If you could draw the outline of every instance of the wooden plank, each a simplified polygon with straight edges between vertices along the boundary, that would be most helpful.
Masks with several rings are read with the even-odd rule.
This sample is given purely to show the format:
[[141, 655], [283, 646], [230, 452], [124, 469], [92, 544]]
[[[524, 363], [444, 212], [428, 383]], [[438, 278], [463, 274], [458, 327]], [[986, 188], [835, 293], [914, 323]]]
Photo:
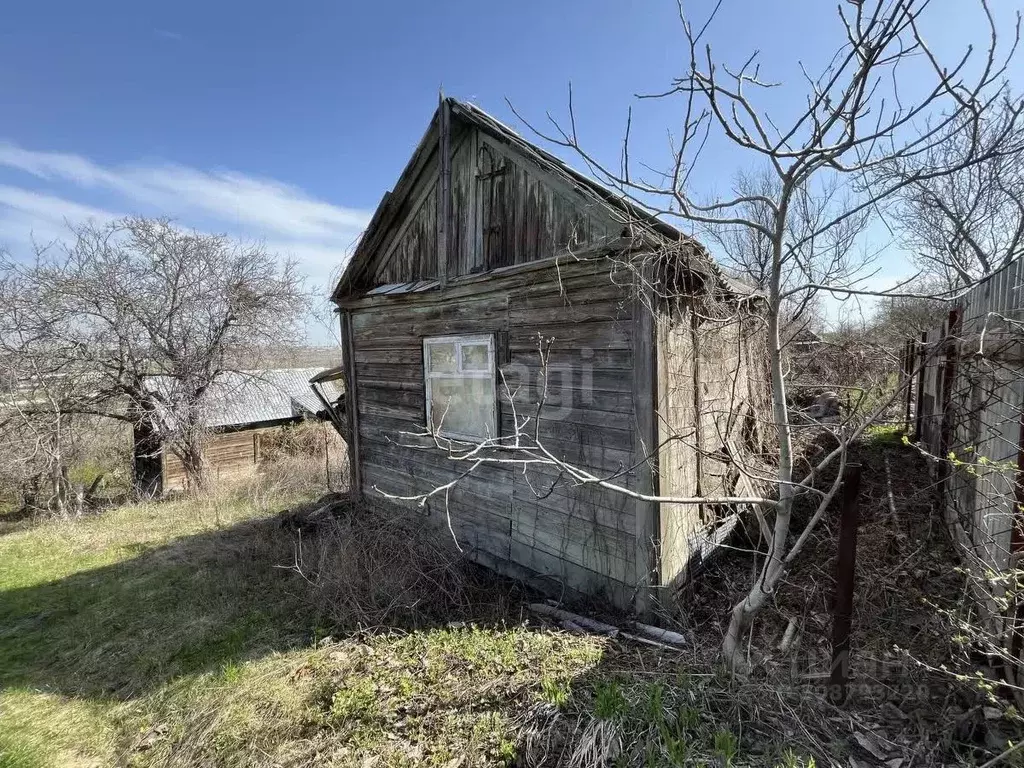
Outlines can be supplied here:
[[[516, 398], [516, 405], [520, 416], [529, 416], [534, 424], [538, 418], [544, 429], [545, 425], [561, 423], [585, 426], [595, 429], [608, 428], [621, 431], [632, 431], [635, 425], [632, 413], [612, 410], [601, 410], [592, 406], [574, 405], [570, 410], [560, 411], [552, 403], [538, 412], [538, 401], [531, 399]], [[508, 400], [503, 398], [503, 403]]]
[[[404, 195], [396, 193], [390, 202], [395, 211], [387, 232], [383, 233], [373, 250], [382, 255], [371, 259], [365, 270], [368, 277], [365, 283], [367, 288], [392, 282], [403, 282], [413, 277], [440, 277], [437, 260], [437, 244], [438, 190], [440, 183], [438, 141], [428, 149], [426, 164], [421, 168], [412, 185]], [[412, 249], [415, 256], [427, 259], [422, 261], [417, 258], [403, 262], [403, 248], [407, 257], [411, 241], [417, 243]], [[465, 141], [455, 142], [457, 154]]]
[[[617, 511], [590, 501], [591, 498], [603, 502], [606, 498], [601, 495], [600, 489], [579, 486], [575, 487], [560, 485], [548, 495], [534, 495], [524, 483], [521, 488], [517, 476], [515, 494], [510, 509], [510, 517], [517, 518], [523, 515], [543, 515], [551, 519], [572, 518], [587, 520], [593, 525], [599, 527], [608, 534], [627, 534], [631, 539], [634, 528], [633, 504], [625, 511]], [[538, 482], [535, 486], [539, 491], [541, 487]]]
[[[421, 450], [399, 446], [381, 441], [366, 440], [364, 445], [367, 461], [423, 481], [420, 493], [428, 492], [436, 487], [450, 482], [471, 467], [469, 463], [450, 459], [442, 452], [435, 450]], [[485, 464], [460, 481], [459, 485], [482, 498], [497, 502], [506, 510], [510, 502], [511, 468]]]
[[388, 390], [405, 393], [419, 393], [420, 397], [422, 398], [425, 387], [421, 377], [419, 380], [412, 378], [405, 380], [395, 378], [383, 379], [375, 379], [368, 376], [362, 382], [365, 390]]
[[[632, 501], [622, 494], [601, 489], [596, 486], [573, 487], [553, 466], [530, 465], [526, 477], [522, 479], [523, 465], [515, 465], [514, 472], [525, 484], [524, 497], [530, 500], [538, 493], [549, 493], [558, 500], [548, 503], [564, 506], [568, 500], [577, 500], [581, 503], [606, 509], [609, 520], [626, 514], [633, 515]], [[581, 448], [578, 441], [564, 441], [554, 438], [544, 439], [544, 445], [556, 455], [569, 459], [581, 458], [576, 464], [598, 472], [603, 470], [610, 476], [619, 469], [620, 463], [632, 459], [632, 452], [616, 447], [616, 436], [628, 434], [616, 431], [607, 439], [595, 439], [592, 447]], [[424, 421], [375, 416], [363, 418], [361, 427], [363, 439], [398, 450], [395, 444], [412, 444], [430, 448], [432, 442], [429, 437], [417, 437], [415, 433], [423, 432]], [[616, 482], [628, 487], [634, 484], [634, 474], [614, 478]], [[570, 426], [554, 423], [560, 428]]]
[[612, 285], [602, 276], [586, 276], [586, 282], [581, 284], [575, 280], [571, 295], [561, 295], [552, 273], [547, 279], [535, 280], [515, 290], [484, 291], [464, 296], [446, 296], [445, 301], [439, 303], [434, 292], [399, 294], [393, 296], [393, 303], [359, 309], [354, 326], [358, 330], [378, 323], [383, 319], [399, 322], [453, 320], [463, 317], [479, 317], [498, 308], [528, 325], [567, 324], [592, 320], [629, 320], [627, 297], [619, 286]]
[[513, 349], [526, 345], [536, 348], [539, 333], [553, 340], [551, 344], [552, 349], [578, 348], [587, 346], [597, 349], [632, 349], [631, 342], [630, 322], [617, 321], [597, 321], [579, 324], [567, 323], [560, 323], [543, 326], [509, 326], [509, 343]]
[[[541, 433], [541, 445], [556, 458], [571, 465], [599, 475], [611, 474], [632, 467], [633, 453], [628, 443], [623, 447], [604, 440], [599, 436], [589, 438], [585, 441], [576, 442], [560, 440], [546, 436]], [[530, 435], [531, 443], [534, 435]]]
[[382, 348], [359, 345], [355, 352], [356, 364], [360, 366], [360, 371], [364, 365], [413, 365], [412, 360], [418, 360], [418, 365], [422, 370], [422, 342], [416, 343], [409, 338], [404, 346], [393, 346]]
[[477, 264], [474, 260], [477, 254], [475, 246], [475, 233], [477, 222], [476, 200], [477, 194], [476, 163], [476, 131], [470, 131], [452, 155], [451, 170], [452, 179], [451, 186], [452, 210], [448, 273], [450, 278], [472, 273]]
[[[424, 509], [428, 506], [433, 511], [444, 511], [446, 501], [445, 496], [439, 495], [425, 501], [422, 506], [419, 501], [404, 501], [387, 497], [406, 496], [420, 496], [432, 488], [424, 478], [396, 473], [393, 467], [382, 466], [374, 459], [368, 459], [364, 466], [366, 481], [364, 492], [371, 499], [385, 499], [406, 507]], [[498, 535], [507, 537], [511, 521], [509, 514], [488, 503], [489, 498], [478, 493], [476, 489], [467, 485], [460, 484], [447, 495], [448, 509], [455, 515], [483, 526]]]
[[633, 586], [615, 579], [606, 574], [598, 572], [568, 561], [558, 553], [550, 553], [527, 542], [522, 542], [511, 536], [509, 549], [511, 562], [519, 564], [536, 574], [549, 577], [556, 584], [570, 589], [582, 594], [599, 598], [603, 595], [615, 606], [623, 610], [631, 609]]
[[[618, 491], [605, 489], [593, 483], [587, 484], [577, 483], [558, 471], [553, 466], [544, 464], [531, 464], [523, 476], [521, 468], [517, 470], [516, 478], [517, 486], [521, 477], [525, 486], [532, 487], [527, 498], [534, 498], [538, 489], [568, 498], [577, 498], [582, 502], [604, 507], [615, 513], [633, 516], [635, 502], [633, 498]], [[636, 473], [634, 471], [626, 474], [617, 474], [613, 477], [609, 476], [610, 481], [629, 490], [636, 490]]]
[[[624, 563], [632, 563], [634, 530], [626, 531], [599, 523], [597, 517], [584, 505], [580, 505], [577, 512], [556, 511], [536, 503], [532, 504], [517, 498], [511, 507], [512, 533], [518, 532], [524, 536], [532, 535], [548, 542], [549, 547], [554, 544], [578, 546], [580, 550], [606, 552]], [[586, 560], [574, 559], [578, 564], [591, 566]], [[632, 578], [632, 574], [627, 574], [619, 578]]]
[[424, 405], [424, 392], [422, 387], [415, 390], [411, 390], [389, 386], [379, 383], [361, 382], [359, 389], [359, 398], [365, 404], [378, 403], [394, 407], [404, 407], [410, 409], [422, 409]]
[[[513, 527], [510, 537], [511, 542], [521, 544], [543, 553], [559, 558], [568, 564], [584, 568], [611, 580], [625, 583], [635, 571], [633, 563], [624, 560], [616, 554], [613, 547], [606, 547], [607, 542], [596, 542], [593, 536], [581, 542], [578, 536], [570, 535], [560, 536], [537, 530], [521, 530]], [[592, 533], [594, 529], [586, 529]]]
[[402, 312], [380, 313], [360, 312], [354, 319], [354, 331], [360, 345], [372, 346], [377, 339], [421, 339], [428, 336], [451, 335], [461, 333], [478, 333], [498, 330], [504, 328], [507, 320], [507, 310], [503, 297], [497, 297], [496, 301], [469, 305], [453, 303], [444, 309], [444, 316], [439, 317], [428, 308], [412, 308]]
[[451, 189], [451, 132], [449, 103], [441, 93], [439, 97], [439, 166], [437, 220], [437, 249], [438, 275], [442, 289], [447, 286], [450, 251], [449, 237], [452, 220]]
[[[633, 362], [631, 351], [619, 349], [582, 349], [563, 348], [551, 350], [548, 361], [551, 368], [593, 373], [592, 385], [600, 389], [611, 390], [631, 389], [630, 376], [624, 376], [622, 372], [627, 371], [632, 372]], [[355, 351], [356, 362], [361, 372], [371, 378], [377, 379], [395, 376], [409, 381], [422, 375], [422, 340], [409, 338], [402, 344], [389, 344], [384, 346], [360, 344]], [[536, 338], [526, 343], [520, 342], [514, 347], [509, 343], [509, 362], [502, 366], [526, 367], [532, 370], [541, 368]]]
[[405, 382], [418, 382], [422, 387], [424, 376], [422, 357], [422, 345], [412, 348], [405, 356], [397, 355], [391, 358], [394, 362], [381, 363], [373, 361], [363, 362], [357, 353], [357, 362], [365, 381], [388, 383]]
[[[596, 428], [563, 420], [542, 420], [540, 436], [542, 443], [547, 446], [590, 444], [602, 445], [628, 452], [632, 458], [632, 446], [634, 439], [634, 432], [631, 425], [621, 428], [605, 423]], [[532, 437], [536, 434], [535, 412], [516, 411], [521, 422], [524, 416], [531, 419], [523, 430]], [[502, 435], [513, 435], [512, 413], [508, 408], [502, 417]]]
[[425, 414], [422, 408], [371, 402], [367, 402], [360, 398], [358, 409], [358, 415], [360, 419], [370, 419], [378, 417], [393, 419], [401, 419], [425, 424]]
[[[435, 302], [494, 293], [500, 293], [521, 296], [565, 291], [570, 298], [577, 293], [586, 293], [585, 286], [605, 285], [612, 283], [630, 285], [631, 279], [624, 269], [615, 270], [615, 266], [604, 254], [620, 251], [629, 245], [629, 241], [621, 239], [595, 245], [591, 250], [583, 249], [575, 255], [564, 254], [524, 264], [512, 265], [477, 274], [452, 278], [443, 296], [438, 290], [407, 294], [359, 296], [340, 300], [338, 305], [350, 309], [361, 309], [400, 306], [404, 303]], [[538, 281], [531, 277], [538, 273], [552, 273], [552, 279]], [[404, 277], [393, 282], [405, 282], [412, 278]]]
[[[656, 419], [657, 389], [657, 350], [654, 308], [658, 304], [653, 287], [653, 274], [645, 270], [643, 284], [637, 287], [637, 297], [633, 304], [632, 345], [634, 364], [633, 414], [636, 428], [634, 463], [637, 467], [637, 488], [640, 493], [657, 496], [659, 491], [657, 469], [658, 424]], [[658, 505], [653, 502], [637, 501], [635, 517], [635, 568], [634, 581], [638, 589], [635, 602], [636, 613], [646, 615], [651, 609], [653, 575], [658, 573], [656, 556], [655, 537], [660, 529]]]
[[[548, 361], [549, 366], [570, 368], [579, 370], [606, 371], [611, 375], [626, 382], [630, 382], [633, 369], [633, 360], [632, 351], [628, 349], [593, 349], [588, 347], [576, 349], [562, 347], [549, 350]], [[540, 367], [537, 339], [535, 338], [526, 343], [521, 341], [514, 346], [509, 343], [510, 365], [525, 365], [531, 367]], [[603, 389], [612, 389], [613, 387], [605, 385]], [[628, 371], [630, 375], [622, 375]]]
[[348, 311], [340, 311], [340, 330], [346, 386], [346, 410], [350, 440], [348, 447], [351, 485], [350, 491], [353, 501], [359, 501], [362, 489], [361, 468], [362, 460], [360, 449], [359, 421], [360, 417], [359, 384], [355, 359], [352, 326], [352, 313]]
[[[548, 396], [557, 402], [558, 398], [571, 398], [582, 406], [615, 411], [632, 410], [631, 400], [618, 402], [611, 408], [597, 404], [613, 400], [622, 400], [615, 395], [632, 393], [631, 377], [622, 375], [625, 369], [605, 370], [597, 368], [589, 358], [581, 358], [574, 363], [550, 363], [548, 370]], [[382, 364], [376, 363], [360, 363], [360, 371], [363, 376], [361, 386], [368, 388], [424, 391], [424, 374], [420, 352], [420, 348], [409, 351], [409, 356], [416, 355], [416, 362]], [[544, 372], [538, 360], [526, 355], [518, 355], [509, 363], [499, 367], [510, 390], [520, 389], [516, 396], [520, 399], [528, 397], [535, 400], [544, 385]], [[502, 390], [502, 380], [499, 376], [498, 387]]]
[[[487, 158], [488, 166], [481, 166], [481, 186], [488, 203], [483, 209], [482, 224], [484, 228], [483, 247], [486, 267], [491, 268], [547, 257], [561, 249], [576, 247], [592, 240], [597, 233], [606, 233], [620, 226], [611, 222], [610, 210], [604, 206], [598, 206], [549, 170], [529, 161], [520, 153], [487, 137], [481, 139], [482, 147], [481, 156]], [[598, 226], [593, 217], [601, 218], [604, 226]]]
[[493, 306], [477, 313], [458, 313], [453, 309], [446, 319], [432, 319], [391, 315], [357, 319], [356, 342], [362, 348], [393, 348], [397, 345], [411, 350], [409, 341], [423, 337], [508, 331], [510, 335], [509, 344], [516, 351], [536, 351], [540, 336], [552, 340], [552, 349], [630, 349], [629, 323], [618, 320], [597, 320], [574, 322], [567, 318], [556, 322], [543, 323], [544, 317], [539, 317], [538, 322], [512, 326], [505, 306]]
[[[520, 385], [518, 388], [512, 387], [513, 395], [512, 399], [521, 413], [534, 414], [543, 401], [542, 414], [548, 414], [551, 419], [562, 420], [559, 416], [550, 414], [565, 414], [568, 420], [600, 426], [606, 422], [604, 414], [610, 414], [611, 418], [627, 415], [633, 410], [633, 392], [611, 391], [554, 386], [550, 386], [545, 389], [542, 382], [529, 387]], [[572, 416], [579, 416], [584, 412], [595, 414], [592, 420], [582, 416], [582, 421]], [[503, 394], [502, 399], [507, 402], [509, 398]], [[566, 413], [568, 408], [572, 412]]]
[[[633, 458], [629, 434], [622, 430], [594, 430], [586, 426], [564, 422], [543, 422], [541, 434], [542, 445], [557, 458], [600, 475], [614, 473], [631, 467]], [[364, 438], [383, 442], [431, 447], [434, 441], [428, 436], [420, 436], [425, 430], [425, 421], [422, 417], [414, 418], [394, 417], [395, 410], [389, 410], [389, 415], [380, 415], [364, 411], [361, 426], [361, 434]], [[513, 431], [510, 414], [501, 426], [502, 434], [512, 435]], [[572, 438], [573, 430], [584, 433], [586, 437]], [[557, 433], [548, 431], [549, 426], [558, 428]], [[624, 435], [626, 442], [615, 439]], [[529, 436], [531, 441], [535, 433], [531, 430]], [[564, 439], [557, 435], [568, 435]]]

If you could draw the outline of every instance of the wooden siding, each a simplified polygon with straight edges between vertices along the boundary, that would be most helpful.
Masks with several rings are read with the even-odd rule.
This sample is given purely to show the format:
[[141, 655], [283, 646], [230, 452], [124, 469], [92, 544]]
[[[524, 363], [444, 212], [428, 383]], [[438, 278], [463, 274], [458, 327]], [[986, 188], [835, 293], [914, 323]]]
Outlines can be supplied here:
[[360, 289], [416, 280], [451, 278], [540, 260], [616, 237], [623, 224], [612, 217], [607, 207], [598, 205], [526, 157], [477, 130], [455, 121], [452, 128], [451, 185], [451, 223], [447, 238], [448, 258], [443, 266], [438, 259], [438, 203], [439, 153], [435, 150], [429, 156], [409, 191], [404, 213], [382, 241], [365, 276], [359, 282]]
[[[451, 480], [467, 466], [411, 434], [425, 429], [422, 339], [428, 336], [491, 333], [497, 339], [497, 363], [513, 396], [498, 397], [502, 433], [513, 431], [513, 405], [519, 417], [535, 415], [543, 379], [538, 350], [539, 335], [552, 340], [547, 399], [540, 423], [541, 442], [557, 455], [597, 473], [613, 474], [634, 464], [639, 450], [633, 401], [633, 318], [629, 287], [612, 286], [606, 259], [494, 276], [473, 286], [362, 301], [350, 309], [362, 490], [368, 499], [421, 494]], [[447, 510], [460, 545], [478, 561], [590, 594], [603, 593], [621, 607], [631, 607], [648, 555], [638, 556], [636, 502], [620, 493], [570, 486], [550, 468], [535, 470], [492, 465], [479, 468], [450, 491]], [[428, 503], [428, 516], [439, 524], [448, 525], [442, 497]], [[624, 475], [620, 482], [635, 488], [640, 478], [635, 470]]]
[[[211, 434], [204, 443], [204, 454], [208, 462], [211, 476], [215, 479], [232, 476], [254, 469], [259, 459], [258, 444], [260, 437], [268, 429], [255, 429]], [[180, 460], [173, 453], [165, 450], [162, 455], [162, 492], [185, 490], [185, 472]]]
[[[660, 451], [659, 466], [660, 493], [664, 496], [708, 496], [749, 495], [752, 490], [727, 461], [712, 457], [726, 448], [730, 453], [760, 451], [752, 435], [743, 436], [744, 426], [770, 412], [765, 356], [755, 354], [760, 336], [737, 316], [725, 321], [698, 319], [708, 311], [694, 312], [689, 305], [680, 312], [658, 316], [658, 415]], [[661, 585], [680, 585], [736, 524], [735, 510], [716, 509], [710, 505], [661, 504], [660, 514], [661, 554]]]
[[585, 203], [565, 185], [532, 165], [524, 158], [488, 138], [480, 137], [478, 143], [476, 175], [479, 187], [479, 217], [481, 233], [481, 250], [484, 270], [545, 259], [564, 251], [582, 248], [600, 239], [606, 239], [621, 227], [608, 220], [606, 211]]

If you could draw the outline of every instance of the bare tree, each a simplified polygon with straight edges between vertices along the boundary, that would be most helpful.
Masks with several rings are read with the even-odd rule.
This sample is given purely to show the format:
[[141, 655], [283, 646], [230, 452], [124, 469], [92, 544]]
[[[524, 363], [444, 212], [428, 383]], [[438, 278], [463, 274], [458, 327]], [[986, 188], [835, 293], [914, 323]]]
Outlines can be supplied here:
[[929, 331], [941, 326], [948, 316], [950, 308], [949, 303], [937, 298], [928, 298], [928, 296], [943, 296], [950, 288], [945, 281], [932, 278], [913, 282], [908, 287], [917, 295], [883, 297], [878, 300], [870, 319], [870, 330], [875, 337], [892, 345], [899, 345], [910, 339], [917, 339], [922, 332]]
[[[1024, 253], [1024, 136], [1018, 129], [1012, 141], [1006, 142], [1007, 134], [1013, 135], [1018, 115], [1015, 106], [1008, 101], [998, 104], [975, 120], [973, 115], [962, 118], [974, 127], [952, 133], [947, 141], [928, 146], [924, 152], [895, 158], [879, 172], [880, 181], [907, 180], [893, 200], [891, 221], [917, 264], [926, 275], [945, 284], [946, 289], [966, 288]], [[979, 142], [984, 146], [1005, 145], [1002, 151], [990, 153], [982, 162], [970, 163]], [[928, 174], [928, 168], [956, 167], [956, 172], [938, 175]]]
[[[793, 434], [804, 418], [789, 401], [784, 327], [787, 306], [824, 291], [840, 296], [909, 294], [898, 285], [883, 293], [864, 286], [865, 274], [847, 259], [849, 236], [863, 218], [911, 186], [947, 177], [1011, 152], [1024, 104], [1011, 100], [1003, 80], [1019, 37], [1019, 19], [1008, 46], [999, 46], [996, 23], [985, 0], [976, 6], [988, 23], [988, 37], [977, 51], [971, 45], [951, 64], [940, 63], [921, 31], [932, 5], [931, 0], [861, 0], [840, 5], [834, 52], [815, 74], [802, 65], [804, 98], [793, 115], [771, 114], [758, 100], [778, 85], [763, 78], [756, 53], [734, 66], [718, 62], [705, 38], [722, 3], [705, 23], [694, 26], [680, 7], [688, 68], [668, 90], [642, 98], [680, 100], [682, 129], [673, 141], [667, 171], [637, 175], [630, 146], [631, 109], [619, 163], [607, 165], [588, 152], [578, 134], [570, 90], [568, 123], [550, 119], [555, 131], [535, 133], [581, 156], [596, 177], [656, 216], [698, 227], [733, 229], [763, 249], [764, 319], [771, 384], [771, 414], [758, 414], [778, 442], [772, 467], [740, 467], [747, 479], [767, 485], [770, 491], [736, 495], [646, 496], [563, 460], [544, 446], [541, 433], [518, 421], [514, 434], [469, 445], [434, 439], [467, 467], [460, 477], [417, 498], [443, 495], [480, 465], [495, 462], [548, 465], [577, 485], [592, 484], [661, 505], [752, 505], [767, 544], [751, 590], [734, 606], [722, 650], [729, 664], [739, 663], [741, 640], [755, 615], [770, 601], [838, 491], [851, 444], [897, 398], [899, 387], [867, 408], [854, 406], [849, 417], [828, 425], [836, 446], [808, 462], [797, 455]], [[724, 198], [705, 198], [693, 190], [694, 170], [711, 135], [727, 141], [748, 167], [763, 168], [769, 180]], [[791, 531], [796, 499], [808, 498], [811, 509], [801, 530]], [[962, 141], [963, 153], [956, 157], [934, 154], [937, 148], [950, 141]], [[1004, 114], [996, 130], [984, 130], [989, 114]], [[700, 306], [701, 315], [720, 325], [727, 321]], [[880, 173], [905, 160], [906, 174]], [[912, 68], [921, 87], [904, 87]], [[709, 457], [707, 445], [693, 444], [697, 456]], [[908, 161], [936, 157], [912, 170]], [[673, 263], [669, 249], [654, 261]], [[734, 321], [751, 306], [743, 301]], [[694, 441], [688, 433], [672, 439]]]
[[[787, 296], [781, 309], [784, 342], [820, 318], [820, 290], [814, 285], [827, 285], [850, 280], [858, 274], [865, 274], [872, 261], [871, 257], [856, 250], [857, 240], [869, 221], [871, 210], [865, 209], [828, 228], [823, 228], [840, 198], [848, 195], [836, 175], [819, 181], [816, 187], [806, 183], [794, 189], [788, 224], [792, 239], [798, 243], [791, 255], [792, 269], [784, 271], [782, 290]], [[771, 238], [767, 236], [773, 224], [774, 212], [767, 200], [775, 199], [781, 191], [781, 182], [777, 175], [763, 166], [752, 173], [739, 173], [734, 186], [734, 194], [743, 201], [736, 207], [744, 219], [760, 224], [755, 228], [730, 222], [720, 224], [704, 223], [699, 228], [720, 246], [723, 266], [736, 276], [752, 284], [766, 295], [771, 289], [773, 254]]]
[[109, 417], [129, 423], [145, 436], [154, 450], [162, 445], [181, 459], [191, 486], [202, 486], [205, 477], [202, 444], [206, 421], [204, 397], [212, 383], [241, 360], [258, 360], [261, 350], [287, 343], [298, 337], [305, 300], [293, 262], [279, 260], [261, 245], [242, 245], [223, 236], [181, 230], [167, 221], [132, 217], [102, 226], [87, 224], [75, 230], [72, 245], [40, 249], [28, 264], [5, 256], [0, 262], [0, 359], [6, 376], [34, 393], [18, 410], [22, 423], [42, 421], [59, 414]]
[[[758, 98], [777, 85], [763, 78], [757, 53], [735, 66], [719, 63], [704, 38], [715, 17], [695, 28], [680, 7], [689, 68], [668, 90], [646, 98], [681, 99], [682, 128], [674, 146], [668, 172], [650, 182], [630, 171], [628, 127], [619, 170], [614, 170], [588, 153], [579, 139], [570, 97], [569, 121], [551, 139], [579, 153], [599, 177], [658, 214], [706, 226], [742, 227], [765, 238], [771, 255], [766, 304], [773, 405], [771, 423], [779, 438], [770, 544], [754, 586], [736, 606], [722, 646], [725, 658], [737, 663], [740, 642], [754, 615], [772, 598], [784, 574], [837, 491], [842, 472], [823, 492], [812, 488], [828, 467], [843, 466], [849, 446], [867, 422], [834, 431], [839, 445], [800, 477], [795, 476], [793, 417], [788, 399], [783, 326], [786, 302], [822, 289], [839, 294], [874, 294], [843, 268], [828, 270], [821, 279], [804, 263], [804, 250], [815, 238], [824, 238], [912, 186], [945, 178], [1015, 151], [1022, 104], [1012, 100], [1003, 79], [1019, 38], [1019, 19], [1005, 52], [998, 45], [997, 25], [986, 0], [977, 4], [988, 24], [988, 37], [980, 51], [970, 46], [951, 64], [939, 62], [921, 31], [931, 0], [861, 0], [838, 7], [840, 41], [828, 62], [814, 75], [804, 65], [805, 105], [785, 120], [758, 105]], [[769, 171], [775, 181], [770, 189], [726, 198], [704, 199], [692, 190], [692, 172], [712, 132]], [[793, 214], [815, 190], [827, 189], [834, 183], [851, 195], [829, 200], [806, 232], [793, 227]], [[808, 524], [791, 542], [794, 499], [809, 492], [821, 495]], [[931, 82], [917, 90], [900, 86], [912, 66]], [[938, 148], [954, 140], [964, 148], [958, 156], [935, 154]], [[767, 211], [767, 219], [748, 215], [752, 205]], [[880, 173], [896, 164], [906, 169], [903, 174]], [[987, 119], [996, 112], [1003, 116], [998, 122]]]

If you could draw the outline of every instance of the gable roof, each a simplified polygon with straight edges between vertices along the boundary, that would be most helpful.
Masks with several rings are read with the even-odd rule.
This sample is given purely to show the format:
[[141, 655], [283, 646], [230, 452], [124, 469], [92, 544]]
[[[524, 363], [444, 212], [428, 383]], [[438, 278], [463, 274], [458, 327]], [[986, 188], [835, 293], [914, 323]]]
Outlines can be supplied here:
[[[205, 402], [207, 410], [207, 425], [212, 428], [236, 427], [256, 423], [289, 420], [306, 414], [315, 415], [325, 409], [310, 387], [310, 380], [323, 372], [321, 368], [298, 368], [233, 372], [226, 372], [219, 376], [207, 391]], [[335, 401], [342, 395], [342, 383], [332, 380], [320, 384], [329, 400]], [[163, 376], [151, 376], [146, 379], [146, 385], [157, 391], [168, 390], [169, 381]]]
[[[642, 223], [651, 242], [690, 240], [687, 236], [588, 176], [576, 170], [563, 161], [522, 137], [511, 128], [474, 105], [449, 98], [444, 100], [450, 110], [451, 117], [477, 129], [491, 138], [507, 145], [545, 170], [563, 179], [593, 204], [604, 210], [623, 223]], [[393, 190], [385, 193], [330, 297], [336, 301], [345, 294], [368, 267], [383, 239], [401, 215], [402, 204], [439, 145], [439, 127], [441, 106], [431, 119], [426, 131]]]

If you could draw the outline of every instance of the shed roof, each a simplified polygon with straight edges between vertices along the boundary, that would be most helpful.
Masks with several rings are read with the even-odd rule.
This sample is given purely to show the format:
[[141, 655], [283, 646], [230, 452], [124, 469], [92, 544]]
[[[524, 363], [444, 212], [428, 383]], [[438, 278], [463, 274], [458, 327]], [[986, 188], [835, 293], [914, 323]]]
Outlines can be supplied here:
[[[205, 403], [207, 409], [207, 426], [220, 428], [291, 419], [307, 414], [316, 415], [324, 409], [310, 387], [310, 380], [324, 372], [319, 368], [295, 368], [234, 372], [226, 372], [219, 376], [207, 392]], [[330, 401], [338, 400], [343, 391], [343, 384], [336, 380], [329, 380], [319, 384]], [[169, 377], [164, 376], [150, 376], [146, 385], [165, 393], [170, 391]]]
[[[547, 170], [564, 178], [583, 194], [625, 223], [642, 224], [641, 238], [656, 246], [667, 241], [686, 241], [694, 244], [706, 258], [705, 267], [715, 274], [724, 288], [738, 295], [747, 295], [755, 292], [754, 288], [724, 274], [699, 243], [611, 189], [575, 169], [560, 159], [519, 135], [516, 131], [473, 104], [448, 97], [447, 102], [453, 118], [472, 125], [489, 136], [510, 146]], [[401, 201], [410, 191], [420, 170], [438, 143], [440, 107], [434, 114], [426, 131], [393, 190], [385, 194], [332, 293], [332, 299], [338, 300], [349, 291], [362, 272], [370, 263], [381, 238], [395, 221], [401, 210]], [[432, 280], [377, 287], [370, 292], [379, 294], [427, 290], [438, 286]]]

